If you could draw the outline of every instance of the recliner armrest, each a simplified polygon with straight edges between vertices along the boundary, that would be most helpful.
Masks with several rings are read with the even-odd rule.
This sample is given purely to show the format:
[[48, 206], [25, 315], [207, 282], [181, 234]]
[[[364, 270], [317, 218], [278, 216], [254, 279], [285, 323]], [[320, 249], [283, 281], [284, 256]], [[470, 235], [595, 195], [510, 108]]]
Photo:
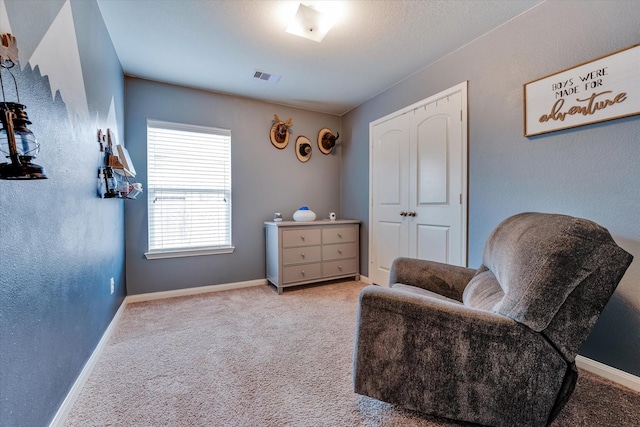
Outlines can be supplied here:
[[476, 272], [474, 269], [447, 264], [431, 261], [401, 257], [394, 260], [390, 273], [389, 284], [401, 283], [425, 289], [462, 302], [462, 296], [464, 289]]

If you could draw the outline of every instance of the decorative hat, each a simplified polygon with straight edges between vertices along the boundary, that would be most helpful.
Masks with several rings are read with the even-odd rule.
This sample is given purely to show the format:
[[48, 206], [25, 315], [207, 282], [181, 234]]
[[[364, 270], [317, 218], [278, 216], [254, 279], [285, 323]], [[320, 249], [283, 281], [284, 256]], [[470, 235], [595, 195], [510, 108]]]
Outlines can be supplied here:
[[296, 155], [299, 161], [303, 162], [307, 162], [311, 156], [312, 149], [310, 140], [304, 136], [299, 136], [296, 140], [296, 145], [295, 149]]
[[334, 147], [336, 143], [336, 141], [339, 137], [339, 133], [335, 137], [329, 128], [322, 128], [318, 134], [318, 147], [321, 152], [326, 155], [330, 154]]
[[281, 121], [275, 113], [274, 115], [274, 123], [271, 127], [270, 132], [270, 138], [271, 142], [276, 148], [280, 149], [284, 149], [287, 145], [289, 141], [290, 132], [289, 127], [293, 125], [291, 117], [285, 122]]

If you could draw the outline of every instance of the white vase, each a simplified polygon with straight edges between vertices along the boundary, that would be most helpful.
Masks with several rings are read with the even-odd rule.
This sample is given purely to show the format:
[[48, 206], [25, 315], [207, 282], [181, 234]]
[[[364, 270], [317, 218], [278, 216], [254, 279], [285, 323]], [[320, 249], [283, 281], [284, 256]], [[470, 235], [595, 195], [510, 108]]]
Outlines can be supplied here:
[[316, 219], [316, 215], [313, 211], [309, 210], [296, 210], [298, 211], [294, 212], [293, 217], [294, 221], [302, 222], [313, 221]]

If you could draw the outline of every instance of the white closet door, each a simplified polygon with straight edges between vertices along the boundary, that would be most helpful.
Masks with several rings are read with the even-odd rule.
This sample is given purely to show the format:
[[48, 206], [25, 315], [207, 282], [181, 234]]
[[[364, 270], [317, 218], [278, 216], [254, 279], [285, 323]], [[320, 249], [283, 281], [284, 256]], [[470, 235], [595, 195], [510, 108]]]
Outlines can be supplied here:
[[409, 204], [409, 179], [410, 175], [409, 164], [409, 115], [404, 114], [379, 124], [372, 128], [372, 172], [371, 181], [372, 187], [371, 208], [372, 216], [371, 227], [376, 238], [371, 243], [370, 254], [375, 261], [370, 264], [369, 276], [373, 282], [382, 285], [388, 284], [389, 273], [392, 262], [397, 256], [408, 256], [408, 229], [406, 225], [408, 217], [400, 213], [406, 211]]
[[431, 260], [451, 264], [464, 265], [466, 258], [463, 248], [462, 224], [463, 164], [467, 160], [463, 156], [461, 105], [461, 94], [458, 92], [414, 110], [411, 126], [410, 163], [410, 187], [409, 210], [410, 214], [409, 229], [409, 254], [415, 258]]
[[424, 259], [465, 266], [467, 257], [466, 229], [467, 225], [467, 109], [466, 98], [466, 82], [369, 124], [370, 126], [371, 149], [370, 156], [370, 224], [369, 279], [379, 285], [388, 285], [391, 264], [395, 258], [402, 256]]

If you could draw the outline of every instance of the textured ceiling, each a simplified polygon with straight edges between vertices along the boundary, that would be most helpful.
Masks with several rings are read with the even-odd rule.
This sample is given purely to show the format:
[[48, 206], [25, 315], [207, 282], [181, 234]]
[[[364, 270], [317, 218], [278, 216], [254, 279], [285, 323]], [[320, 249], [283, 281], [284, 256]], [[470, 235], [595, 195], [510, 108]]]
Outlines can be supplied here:
[[[286, 33], [286, 18], [294, 14], [299, 2], [285, 1], [201, 0], [97, 0], [125, 74], [159, 81], [231, 94], [340, 115], [345, 113], [407, 77], [538, 4], [541, 0], [471, 0], [302, 2], [318, 8], [329, 5], [340, 7], [339, 19], [320, 44]], [[283, 76], [276, 84], [252, 78], [254, 69]]]

